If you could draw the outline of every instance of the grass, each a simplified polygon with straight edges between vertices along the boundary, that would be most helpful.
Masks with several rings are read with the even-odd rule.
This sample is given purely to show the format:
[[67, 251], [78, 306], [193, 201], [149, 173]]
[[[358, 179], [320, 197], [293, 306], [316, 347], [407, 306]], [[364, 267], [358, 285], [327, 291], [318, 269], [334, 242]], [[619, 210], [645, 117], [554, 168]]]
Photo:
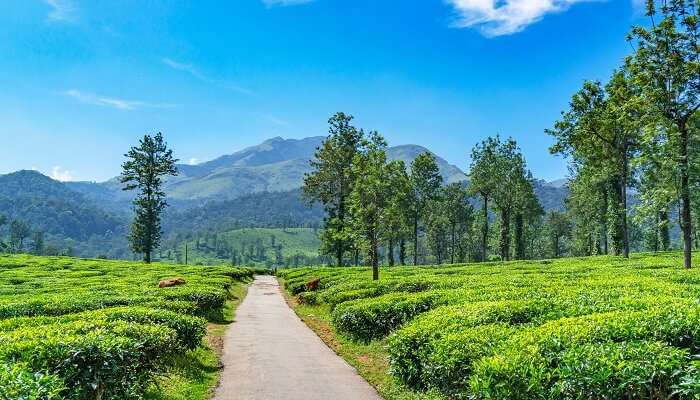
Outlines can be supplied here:
[[209, 322], [207, 326], [207, 336], [202, 347], [177, 357], [170, 371], [159, 379], [151, 389], [146, 398], [148, 400], [205, 400], [211, 398], [218, 383], [221, 370], [220, 358], [223, 345], [223, 337], [228, 326], [235, 321], [235, 310], [245, 297], [248, 286], [240, 282], [231, 286], [229, 290], [229, 295], [219, 319]]
[[389, 356], [386, 346], [386, 340], [378, 340], [367, 343], [354, 341], [338, 333], [331, 323], [331, 311], [329, 306], [324, 304], [318, 305], [310, 305], [300, 304], [294, 297], [283, 291], [288, 304], [304, 322], [310, 328], [337, 354], [356, 369], [361, 376], [376, 389], [379, 394], [386, 400], [444, 400], [444, 397], [436, 393], [425, 393], [411, 391], [403, 386], [389, 374]]

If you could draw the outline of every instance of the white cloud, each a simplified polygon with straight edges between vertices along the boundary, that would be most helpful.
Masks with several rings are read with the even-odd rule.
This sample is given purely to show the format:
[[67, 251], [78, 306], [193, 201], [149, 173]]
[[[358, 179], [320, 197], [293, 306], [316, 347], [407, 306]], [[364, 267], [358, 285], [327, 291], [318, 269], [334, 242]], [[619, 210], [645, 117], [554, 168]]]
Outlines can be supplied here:
[[109, 107], [122, 110], [132, 110], [140, 108], [171, 108], [175, 106], [171, 104], [154, 103], [132, 100], [128, 100], [99, 96], [92, 93], [83, 92], [75, 89], [71, 89], [64, 92], [64, 94], [86, 104]]
[[445, 0], [456, 9], [458, 16], [452, 25], [459, 28], [477, 28], [484, 36], [492, 37], [512, 34], [524, 30], [528, 25], [538, 22], [547, 14], [565, 11], [571, 6], [576, 3], [596, 0]]
[[269, 8], [274, 7], [280, 7], [298, 5], [309, 3], [315, 1], [313, 0], [261, 0], [264, 5]]
[[51, 9], [47, 17], [49, 21], [64, 22], [75, 22], [77, 18], [76, 9], [71, 0], [44, 0], [44, 3], [48, 5]]
[[71, 171], [64, 169], [60, 166], [54, 166], [51, 171], [49, 175], [52, 179], [60, 181], [70, 181], [75, 180], [75, 178]]
[[191, 157], [193, 158], [190, 158], [188, 164], [191, 165], [197, 165], [199, 163], [199, 159], [195, 157]]
[[254, 95], [254, 92], [246, 88], [240, 86], [232, 82], [214, 79], [202, 73], [193, 65], [176, 61], [166, 57], [162, 59], [162, 62], [174, 70], [186, 72], [202, 82], [216, 85], [246, 95]]

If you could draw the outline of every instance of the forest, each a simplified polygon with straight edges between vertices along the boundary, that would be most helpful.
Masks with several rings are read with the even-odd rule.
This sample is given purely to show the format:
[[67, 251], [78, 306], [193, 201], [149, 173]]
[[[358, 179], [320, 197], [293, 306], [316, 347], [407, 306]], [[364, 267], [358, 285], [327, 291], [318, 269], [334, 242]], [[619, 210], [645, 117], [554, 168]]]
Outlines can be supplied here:
[[568, 107], [546, 132], [555, 140], [549, 152], [566, 157], [569, 163], [568, 196], [564, 213], [553, 209], [545, 214], [534, 193], [534, 179], [515, 140], [494, 135], [473, 146], [467, 184], [444, 185], [432, 154], [422, 154], [408, 166], [396, 161], [387, 162], [385, 140], [378, 132], [366, 132], [351, 125], [353, 117], [340, 112], [329, 119], [329, 135], [312, 160], [313, 171], [305, 177], [303, 191], [310, 202], [323, 204], [326, 214], [322, 236], [322, 253], [334, 256], [336, 265], [358, 264], [361, 259], [376, 269], [385, 259], [387, 265], [521, 259], [606, 254], [629, 256], [631, 250], [657, 251], [671, 249], [674, 226], [681, 230], [679, 245], [683, 250], [685, 268], [691, 268], [691, 250], [700, 246], [697, 228], [700, 223], [700, 122], [697, 111], [700, 106], [700, 66], [697, 60], [698, 38], [696, 14], [692, 2], [671, 1], [657, 10], [650, 1], [647, 12], [652, 22], [651, 28], [635, 27], [626, 39], [635, 50], [611, 75], [606, 82], [588, 81], [572, 96]]

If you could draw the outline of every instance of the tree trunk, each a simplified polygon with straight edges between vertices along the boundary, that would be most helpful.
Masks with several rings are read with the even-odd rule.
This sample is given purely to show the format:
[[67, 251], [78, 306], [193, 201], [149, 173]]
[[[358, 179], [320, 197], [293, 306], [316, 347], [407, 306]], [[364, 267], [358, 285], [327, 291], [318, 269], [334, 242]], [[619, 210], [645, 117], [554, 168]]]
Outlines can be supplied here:
[[414, 216], [414, 230], [413, 235], [414, 233], [413, 254], [413, 266], [417, 265], [418, 247], [418, 212], [416, 212]]
[[681, 225], [683, 236], [684, 264], [685, 268], [691, 268], [692, 262], [691, 258], [692, 234], [690, 202], [689, 179], [688, 145], [689, 137], [689, 133], [685, 121], [681, 121], [678, 125], [680, 136], [680, 168], [681, 176], [680, 185], [682, 209], [681, 214]]
[[400, 239], [399, 250], [399, 260], [401, 265], [406, 265], [405, 258], [406, 254], [405, 249], [405, 239], [403, 238]]
[[378, 280], [379, 278], [379, 274], [378, 257], [379, 259], [378, 250], [378, 245], [376, 241], [373, 241], [372, 245], [372, 249], [370, 250], [371, 254], [370, 255], [372, 266], [372, 272], [373, 280]]
[[488, 216], [488, 196], [483, 194], [483, 217], [484, 219], [482, 233], [482, 261], [487, 261], [488, 234], [489, 229]]
[[355, 249], [354, 252], [354, 264], [355, 266], [359, 266], [359, 249]]
[[501, 210], [501, 237], [500, 244], [501, 260], [508, 261], [510, 257], [510, 210]]
[[623, 245], [623, 254], [625, 258], [629, 258], [630, 249], [629, 236], [629, 232], [627, 218], [627, 180], [628, 170], [627, 149], [625, 145], [623, 152], [622, 171], [620, 179], [620, 189], [622, 213]]
[[524, 231], [524, 218], [522, 213], [517, 213], [515, 217], [515, 245], [516, 259], [520, 260], [525, 259], [525, 254]]
[[668, 210], [664, 209], [659, 214], [659, 232], [661, 248], [663, 251], [667, 251], [670, 246], [670, 238], [669, 219]]
[[144, 262], [148, 264], [151, 263], [151, 254], [150, 250], [146, 250], [144, 254]]
[[455, 264], [455, 254], [456, 248], [455, 250], [456, 237], [455, 239], [456, 234], [455, 232], [456, 228], [456, 224], [453, 222], [451, 226], [451, 264]]
[[389, 240], [387, 252], [388, 258], [388, 262], [389, 266], [394, 266], [395, 262], [394, 261], [394, 241], [393, 237], [389, 239]]
[[603, 202], [602, 206], [601, 219], [601, 241], [603, 248], [603, 254], [607, 255], [609, 253], [608, 242], [607, 214], [608, 206], [608, 196], [607, 185], [604, 185], [602, 192]]

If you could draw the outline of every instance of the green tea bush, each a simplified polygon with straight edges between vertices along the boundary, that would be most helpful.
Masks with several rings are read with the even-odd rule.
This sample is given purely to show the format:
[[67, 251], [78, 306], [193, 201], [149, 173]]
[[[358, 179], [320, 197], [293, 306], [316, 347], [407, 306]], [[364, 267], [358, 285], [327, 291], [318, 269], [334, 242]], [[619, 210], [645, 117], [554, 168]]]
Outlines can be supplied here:
[[[253, 276], [253, 271], [244, 268], [187, 266], [133, 263], [120, 261], [88, 260], [63, 257], [37, 257], [22, 255], [0, 255], [0, 400], [39, 399], [140, 399], [158, 374], [165, 371], [177, 357], [200, 346], [206, 331], [206, 316], [221, 312], [228, 295], [228, 289], [235, 280], [247, 280]], [[157, 282], [172, 277], [185, 278], [185, 285], [160, 289]]]
[[13, 363], [11, 364], [0, 364], [0, 400], [64, 400], [60, 393], [64, 391], [65, 386], [59, 376], [33, 372], [24, 363]]
[[[635, 254], [629, 259], [611, 256], [437, 266], [391, 267], [381, 269], [379, 281], [372, 281], [369, 268], [302, 268], [280, 271], [287, 288], [309, 304], [322, 304], [331, 308], [331, 321], [340, 334], [359, 341], [384, 340], [389, 353], [391, 373], [411, 389], [441, 392], [449, 398], [488, 399], [700, 399], [700, 361], [693, 360], [700, 348], [700, 270], [683, 270], [676, 252], [656, 254]], [[311, 295], [302, 285], [313, 277], [321, 277], [320, 290]]]

